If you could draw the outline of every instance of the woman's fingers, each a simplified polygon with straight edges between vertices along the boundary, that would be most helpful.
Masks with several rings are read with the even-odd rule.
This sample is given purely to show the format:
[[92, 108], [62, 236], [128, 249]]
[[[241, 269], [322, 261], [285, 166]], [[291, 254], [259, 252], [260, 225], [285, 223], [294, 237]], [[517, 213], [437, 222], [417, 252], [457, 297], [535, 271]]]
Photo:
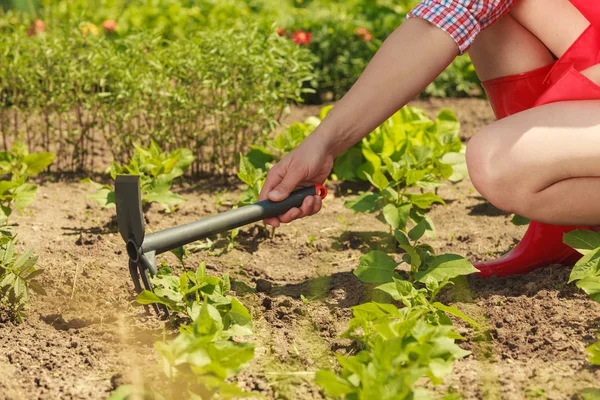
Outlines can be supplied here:
[[298, 208], [293, 208], [288, 211], [282, 215], [278, 217], [279, 221], [283, 223], [288, 223], [302, 216], [302, 210]]
[[278, 218], [274, 217], [274, 218], [265, 219], [264, 221], [266, 224], [276, 228], [280, 226], [280, 222]]
[[310, 211], [307, 215], [307, 216], [311, 216], [317, 213], [321, 210], [322, 204], [322, 199], [321, 197], [317, 195], [318, 196], [314, 196], [315, 200]]
[[322, 206], [322, 201], [321, 197], [317, 195], [318, 196], [310, 196], [304, 199], [303, 203], [300, 208], [294, 208], [290, 210], [284, 214], [276, 218], [271, 218], [264, 220], [265, 223], [274, 227], [279, 227], [281, 223], [288, 223], [296, 219], [308, 216], [311, 216], [319, 212]]
[[301, 207], [299, 208], [294, 208], [282, 215], [278, 217], [278, 222], [284, 223], [288, 223], [293, 221], [293, 220], [313, 215], [320, 211], [322, 204], [322, 200], [320, 196], [310, 196], [305, 198]]
[[265, 182], [263, 186], [259, 195], [259, 201], [265, 200], [269, 198], [269, 194], [281, 181], [285, 175], [286, 169], [281, 167], [282, 166], [276, 163], [270, 170], [267, 174]]

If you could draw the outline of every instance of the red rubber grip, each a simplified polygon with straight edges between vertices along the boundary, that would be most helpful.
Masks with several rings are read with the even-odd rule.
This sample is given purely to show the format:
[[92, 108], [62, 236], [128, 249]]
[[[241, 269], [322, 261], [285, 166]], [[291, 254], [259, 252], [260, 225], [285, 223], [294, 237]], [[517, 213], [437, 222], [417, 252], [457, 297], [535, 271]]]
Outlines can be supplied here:
[[320, 196], [323, 199], [327, 196], [328, 192], [326, 187], [322, 185], [315, 185], [316, 193], [316, 195]]

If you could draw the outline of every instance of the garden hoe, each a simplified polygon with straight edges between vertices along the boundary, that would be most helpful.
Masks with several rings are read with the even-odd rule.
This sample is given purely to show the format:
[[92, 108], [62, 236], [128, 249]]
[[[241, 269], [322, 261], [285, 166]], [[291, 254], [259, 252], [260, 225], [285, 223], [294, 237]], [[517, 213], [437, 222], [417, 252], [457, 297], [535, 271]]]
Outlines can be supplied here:
[[[145, 234], [144, 220], [142, 209], [142, 201], [139, 176], [125, 175], [118, 175], [115, 182], [115, 197], [118, 227], [120, 233], [126, 244], [126, 248], [129, 259], [129, 269], [137, 294], [142, 292], [142, 284], [145, 289], [152, 291], [150, 276], [154, 276], [157, 272], [155, 256], [181, 246], [212, 235], [234, 229], [255, 222], [280, 215], [295, 207], [300, 207], [306, 197], [317, 195], [324, 199], [328, 192], [324, 186], [318, 185], [297, 190], [291, 193], [288, 198], [280, 202], [265, 200], [195, 221], [156, 232]], [[155, 311], [160, 314], [159, 306], [153, 304]], [[161, 307], [166, 315], [166, 307]]]

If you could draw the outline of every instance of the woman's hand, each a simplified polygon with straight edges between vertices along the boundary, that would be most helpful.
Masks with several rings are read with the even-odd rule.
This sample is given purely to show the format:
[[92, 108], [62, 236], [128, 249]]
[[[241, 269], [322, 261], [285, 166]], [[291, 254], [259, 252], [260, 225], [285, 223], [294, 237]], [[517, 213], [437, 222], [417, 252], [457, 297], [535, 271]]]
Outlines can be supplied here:
[[[388, 37], [352, 88], [336, 105], [313, 133], [269, 171], [266, 182], [259, 197], [260, 200], [280, 201], [286, 198], [295, 188], [323, 183], [333, 167], [334, 158], [359, 141], [412, 99], [430, 83], [448, 66], [458, 53], [458, 48], [454, 40], [445, 32], [424, 20], [414, 18], [406, 21]], [[279, 226], [281, 222], [286, 223], [298, 218], [314, 214], [321, 209], [321, 200], [319, 196], [309, 196], [299, 208], [294, 208], [278, 218], [267, 219], [265, 222], [273, 226]]]
[[[281, 201], [288, 197], [291, 192], [297, 188], [323, 183], [332, 170], [334, 157], [328, 149], [327, 145], [314, 132], [295, 149], [284, 157], [280, 162], [273, 166], [267, 175], [266, 181], [260, 193], [259, 200], [269, 199], [273, 201]], [[300, 208], [293, 208], [277, 218], [271, 218], [264, 221], [268, 224], [277, 227], [282, 223], [288, 223], [298, 218], [312, 215], [320, 211], [322, 203], [321, 197], [317, 195], [307, 197]]]

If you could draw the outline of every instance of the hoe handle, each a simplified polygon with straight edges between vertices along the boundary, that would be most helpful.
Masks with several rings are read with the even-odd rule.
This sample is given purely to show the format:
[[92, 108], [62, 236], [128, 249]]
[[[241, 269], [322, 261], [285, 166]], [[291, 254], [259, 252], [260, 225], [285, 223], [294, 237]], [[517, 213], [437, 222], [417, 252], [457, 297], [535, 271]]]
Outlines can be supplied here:
[[209, 236], [234, 229], [261, 220], [278, 216], [295, 207], [300, 207], [306, 197], [318, 195], [323, 198], [328, 194], [325, 186], [317, 185], [293, 191], [285, 200], [278, 202], [265, 200], [189, 223], [146, 235], [140, 250], [141, 254], [148, 253], [154, 251], [158, 254], [174, 249], [178, 247]]

